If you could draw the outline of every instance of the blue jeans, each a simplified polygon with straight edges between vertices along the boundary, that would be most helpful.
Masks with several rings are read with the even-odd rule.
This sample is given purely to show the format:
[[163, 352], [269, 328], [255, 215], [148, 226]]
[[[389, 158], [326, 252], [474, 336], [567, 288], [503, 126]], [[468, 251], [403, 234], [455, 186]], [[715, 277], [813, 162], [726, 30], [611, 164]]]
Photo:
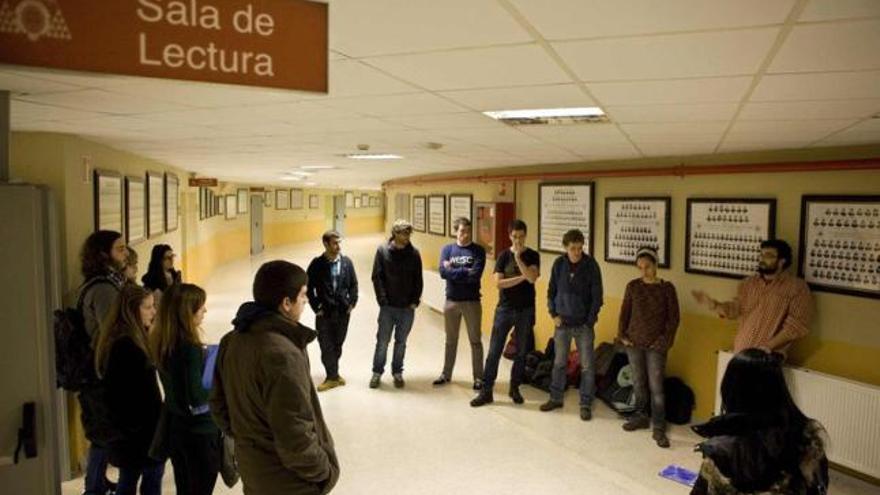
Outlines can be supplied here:
[[485, 367], [483, 391], [491, 392], [497, 377], [499, 364], [506, 342], [508, 335], [513, 327], [518, 346], [518, 353], [514, 360], [511, 372], [510, 387], [514, 388], [519, 386], [522, 382], [524, 374], [526, 351], [529, 337], [532, 333], [535, 322], [535, 308], [511, 308], [498, 306], [495, 312], [493, 327], [490, 338], [490, 343]]
[[104, 495], [108, 488], [105, 483], [109, 452], [106, 448], [100, 447], [93, 444], [90, 447], [87, 455], [84, 490], [85, 494], [94, 495]]
[[131, 468], [120, 468], [118, 485], [114, 495], [136, 495], [138, 479], [141, 478], [141, 484], [140, 495], [160, 495], [165, 466], [165, 462], [155, 462], [151, 461], [143, 467]]
[[594, 329], [585, 325], [579, 326], [563, 326], [557, 327], [554, 333], [554, 341], [555, 355], [552, 373], [552, 380], [550, 388], [550, 399], [562, 403], [566, 386], [566, 368], [572, 339], [574, 338], [578, 352], [581, 370], [580, 389], [580, 407], [591, 407], [595, 379], [594, 356]]
[[403, 372], [403, 365], [406, 349], [406, 341], [412, 327], [414, 319], [414, 308], [400, 308], [388, 306], [381, 306], [379, 310], [377, 339], [373, 362], [373, 373], [383, 374], [387, 357], [387, 349], [393, 333], [394, 337], [394, 344], [392, 362], [392, 374], [399, 374]]
[[629, 362], [632, 367], [634, 386], [636, 414], [646, 417], [648, 408], [648, 397], [650, 389], [651, 417], [654, 430], [666, 431], [664, 382], [666, 358], [666, 353], [649, 349], [634, 347], [627, 347], [626, 351]]

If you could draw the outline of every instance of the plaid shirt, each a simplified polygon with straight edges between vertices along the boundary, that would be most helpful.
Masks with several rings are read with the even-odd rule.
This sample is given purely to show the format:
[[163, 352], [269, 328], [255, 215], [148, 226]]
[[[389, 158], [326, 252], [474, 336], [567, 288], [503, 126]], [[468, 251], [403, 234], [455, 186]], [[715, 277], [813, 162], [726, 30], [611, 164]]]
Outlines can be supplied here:
[[[748, 278], [739, 285], [737, 298], [732, 301], [720, 305], [721, 314], [730, 319], [739, 319], [738, 329], [734, 342], [734, 351], [738, 352], [751, 347], [765, 346], [774, 337], [780, 334], [788, 336], [791, 341], [804, 337], [809, 333], [809, 325], [813, 311], [813, 302], [806, 281], [783, 272], [768, 282], [758, 274]], [[786, 354], [791, 344], [790, 342], [781, 348], [773, 350]]]

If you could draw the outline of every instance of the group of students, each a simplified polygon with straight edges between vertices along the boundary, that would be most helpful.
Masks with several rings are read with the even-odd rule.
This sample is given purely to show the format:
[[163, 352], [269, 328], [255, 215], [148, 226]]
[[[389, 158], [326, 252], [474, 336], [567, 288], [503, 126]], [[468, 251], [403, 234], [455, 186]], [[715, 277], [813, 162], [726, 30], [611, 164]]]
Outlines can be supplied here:
[[[144, 276], [145, 289], [123, 279], [130, 257], [119, 233], [99, 231], [88, 238], [82, 254], [85, 282], [80, 296], [87, 325], [94, 333], [96, 369], [102, 380], [93, 388], [79, 393], [87, 435], [91, 441], [85, 493], [105, 494], [110, 488], [104, 474], [108, 460], [121, 469], [116, 494], [133, 493], [139, 477], [142, 494], [159, 493], [165, 460], [149, 456], [162, 409], [171, 419], [169, 448], [178, 494], [199, 494], [212, 492], [219, 468], [221, 432], [235, 440], [238, 466], [247, 494], [328, 493], [339, 479], [339, 463], [316, 393], [346, 384], [338, 369], [351, 313], [358, 301], [357, 279], [351, 259], [341, 254], [341, 235], [331, 230], [323, 235], [324, 252], [312, 260], [307, 271], [281, 259], [262, 264], [253, 281], [253, 300], [240, 305], [232, 329], [221, 341], [210, 391], [202, 385], [206, 357], [198, 330], [205, 313], [205, 291], [182, 281], [173, 267], [173, 251], [157, 246], [160, 271]], [[751, 493], [823, 493], [828, 480], [821, 425], [803, 416], [791, 398], [781, 372], [784, 352], [794, 339], [804, 334], [812, 306], [797, 281], [783, 272], [791, 263], [791, 250], [782, 240], [763, 243], [758, 275], [744, 281], [735, 300], [721, 303], [696, 290], [693, 296], [723, 316], [740, 320], [734, 357], [722, 382], [722, 415], [694, 429], [708, 439], [697, 447], [705, 456], [694, 494]], [[511, 331], [517, 344], [508, 393], [515, 404], [525, 402], [518, 388], [523, 381], [525, 353], [535, 325], [535, 284], [540, 275], [540, 255], [526, 246], [527, 226], [517, 219], [508, 228], [512, 245], [497, 258], [493, 275], [500, 294], [485, 364], [480, 331], [480, 282], [486, 259], [485, 250], [471, 240], [471, 223], [462, 217], [453, 223], [457, 241], [443, 248], [438, 269], [447, 282], [444, 314], [447, 342], [443, 369], [434, 386], [451, 383], [461, 319], [465, 319], [472, 352], [474, 408], [490, 404], [504, 346]], [[658, 253], [648, 246], [638, 251], [636, 263], [642, 275], [627, 284], [619, 321], [618, 342], [625, 347], [633, 367], [637, 410], [622, 426], [627, 431], [653, 427], [653, 439], [660, 447], [668, 447], [662, 385], [667, 354], [680, 320], [675, 286], [657, 276]], [[599, 263], [583, 251], [583, 233], [572, 229], [562, 237], [565, 253], [554, 260], [547, 294], [556, 350], [550, 397], [539, 409], [547, 412], [561, 407], [565, 388], [565, 365], [573, 339], [580, 353], [580, 418], [591, 420], [594, 382], [593, 343], [595, 325], [604, 299]], [[371, 277], [380, 309], [370, 388], [380, 387], [390, 341], [395, 338], [391, 367], [394, 386], [402, 389], [406, 343], [423, 290], [421, 255], [410, 242], [412, 225], [399, 219], [393, 223], [390, 239], [377, 248]], [[311, 379], [307, 345], [317, 338], [327, 378], [316, 388]], [[298, 322], [307, 302], [315, 312], [317, 333]], [[101, 435], [91, 428], [103, 414], [107, 426]], [[155, 372], [166, 394], [163, 405]]]

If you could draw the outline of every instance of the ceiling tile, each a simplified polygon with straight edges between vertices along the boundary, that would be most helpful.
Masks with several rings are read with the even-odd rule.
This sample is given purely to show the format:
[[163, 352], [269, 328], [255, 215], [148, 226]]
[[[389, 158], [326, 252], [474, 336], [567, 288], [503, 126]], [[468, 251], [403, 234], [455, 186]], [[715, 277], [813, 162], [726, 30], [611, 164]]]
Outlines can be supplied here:
[[880, 119], [870, 119], [857, 124], [822, 140], [815, 144], [818, 146], [868, 144], [875, 144], [880, 143]]
[[555, 126], [537, 125], [520, 127], [522, 132], [546, 142], [567, 147], [572, 144], [582, 144], [586, 143], [607, 145], [628, 143], [626, 138], [614, 124], [603, 124], [563, 125]]
[[330, 3], [329, 16], [331, 20], [330, 47], [351, 57], [357, 57], [393, 53], [408, 53], [473, 46], [518, 43], [532, 41], [530, 36], [495, 0], [445, 0], [441, 2], [430, 0], [335, 0]]
[[552, 43], [555, 49], [583, 81], [633, 80], [754, 74], [759, 67], [778, 34], [778, 28], [761, 28], [744, 30], [600, 40], [563, 42]]
[[752, 120], [771, 120], [804, 119], [808, 120], [819, 119], [859, 119], [869, 117], [880, 112], [880, 99], [866, 99], [862, 100], [828, 100], [785, 102], [754, 102], [746, 104], [738, 117], [739, 121]]
[[877, 51], [880, 46], [880, 20], [869, 20], [827, 24], [799, 25], [794, 27], [768, 69], [768, 73], [802, 72], [811, 71], [848, 71], [880, 68], [880, 56]]
[[10, 91], [13, 97], [18, 96], [17, 94], [37, 94], [80, 90], [84, 88], [78, 86], [31, 77], [0, 66], [0, 90]]
[[778, 120], [774, 121], [738, 121], [732, 126], [725, 139], [725, 143], [760, 141], [764, 142], [783, 141], [799, 141], [812, 142], [853, 124], [856, 120]]
[[449, 113], [457, 113], [468, 110], [441, 98], [427, 93], [417, 94], [363, 97], [357, 98], [324, 100], [320, 103], [329, 107], [379, 117], [387, 117]]
[[387, 121], [395, 124], [418, 129], [440, 129], [459, 128], [463, 129], [470, 128], [498, 127], [506, 125], [495, 120], [480, 113], [472, 112], [465, 113], [443, 114], [420, 116], [412, 116], [388, 118]]
[[704, 143], [714, 138], [718, 140], [728, 126], [727, 122], [678, 122], [676, 123], [636, 123], [620, 124], [621, 128], [637, 143], [652, 142]]
[[132, 95], [189, 107], [217, 107], [286, 102], [301, 100], [304, 93], [279, 89], [195, 82], [141, 78], [132, 78], [109, 83], [102, 88], [112, 92], [127, 95]]
[[722, 102], [737, 102], [741, 100], [751, 81], [752, 77], [728, 77], [726, 78], [707, 78], [629, 82], [590, 83], [587, 86], [596, 98], [604, 105], [636, 105], [681, 103], [688, 104]]
[[430, 90], [437, 91], [447, 90], [546, 84], [570, 82], [570, 78], [550, 57], [542, 48], [534, 44], [527, 45], [480, 48], [441, 52], [364, 59], [367, 63], [384, 70], [391, 74]]
[[708, 142], [685, 143], [653, 142], [636, 142], [639, 148], [645, 156], [659, 157], [660, 156], [681, 156], [707, 154], [713, 153], [717, 144], [717, 140], [713, 140]]
[[10, 115], [13, 128], [18, 124], [36, 121], [71, 121], [96, 118], [105, 116], [101, 113], [67, 109], [51, 105], [33, 103], [16, 99], [10, 99]]
[[596, 104], [575, 84], [556, 84], [556, 85], [522, 86], [511, 88], [499, 88], [442, 92], [440, 94], [471, 108], [480, 111], [520, 109], [554, 108], [567, 107], [588, 106]]
[[751, 97], [751, 101], [819, 100], [880, 98], [880, 71], [867, 71], [865, 72], [854, 72], [768, 75], [762, 77]]
[[826, 21], [840, 19], [868, 17], [880, 17], [880, 3], [876, 0], [809, 0], [799, 19], [800, 22], [817, 21]]
[[315, 93], [304, 94], [304, 98], [308, 99], [317, 98], [321, 99], [371, 95], [384, 95], [420, 92], [418, 88], [387, 75], [376, 69], [357, 60], [330, 61], [329, 68], [329, 91], [327, 95], [323, 95]]
[[689, 122], [712, 121], [728, 121], [733, 117], [738, 107], [737, 103], [703, 103], [705, 104], [655, 105], [633, 105], [607, 106], [606, 111], [614, 122], [623, 123], [648, 122]]
[[610, 2], [606, 0], [554, 0], [553, 7], [549, 9], [546, 0], [511, 0], [517, 9], [549, 40], [591, 38], [696, 30], [701, 30], [782, 24], [795, 2], [791, 0], [739, 0], [732, 2], [708, 2], [704, 0], [630, 0], [623, 2]]
[[182, 105], [168, 103], [132, 95], [123, 95], [99, 89], [88, 89], [79, 91], [25, 96], [19, 98], [23, 101], [51, 105], [77, 110], [92, 111], [122, 115], [128, 115], [176, 110], [181, 109]]

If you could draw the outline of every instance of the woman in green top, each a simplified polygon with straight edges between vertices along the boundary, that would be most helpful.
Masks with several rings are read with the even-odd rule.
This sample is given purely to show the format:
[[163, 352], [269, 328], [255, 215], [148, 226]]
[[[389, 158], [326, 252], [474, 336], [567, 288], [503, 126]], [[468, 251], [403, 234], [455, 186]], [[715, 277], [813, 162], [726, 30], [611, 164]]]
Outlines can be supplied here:
[[169, 427], [169, 448], [174, 474], [177, 493], [188, 495], [207, 495], [212, 493], [220, 467], [221, 449], [219, 431], [212, 419], [208, 405], [209, 391], [203, 388], [202, 383], [205, 355], [199, 329], [205, 314], [206, 292], [194, 284], [180, 284], [172, 286], [164, 293], [156, 327], [150, 335], [151, 349], [158, 367], [161, 381], [165, 392], [165, 403], [170, 420]]

